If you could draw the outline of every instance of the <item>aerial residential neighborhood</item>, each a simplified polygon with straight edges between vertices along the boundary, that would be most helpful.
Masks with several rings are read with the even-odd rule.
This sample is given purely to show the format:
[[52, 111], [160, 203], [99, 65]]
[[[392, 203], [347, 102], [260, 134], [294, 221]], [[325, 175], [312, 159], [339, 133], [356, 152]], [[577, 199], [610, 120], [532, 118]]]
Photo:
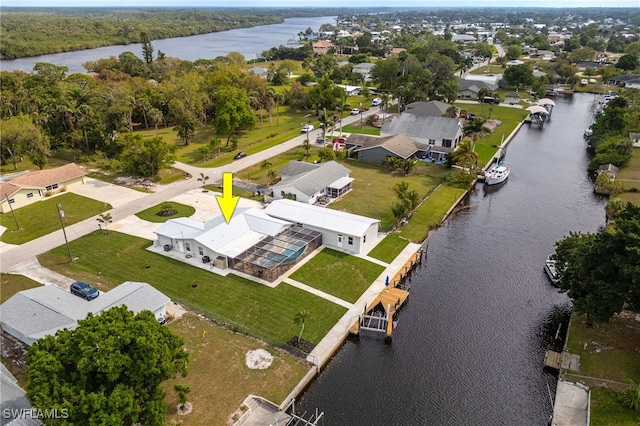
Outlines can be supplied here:
[[[433, 10], [387, 6], [377, 9], [206, 9], [129, 10], [126, 31], [118, 8], [29, 10], [3, 6], [1, 60], [0, 295], [2, 424], [194, 424], [199, 425], [392, 423], [401, 408], [335, 384], [336, 365], [343, 367], [344, 382], [406, 386], [407, 400], [425, 407], [421, 414], [408, 414], [406, 425], [448, 418], [467, 424], [539, 422], [548, 418], [559, 425], [600, 424], [615, 416], [628, 424], [638, 421], [637, 351], [626, 346], [637, 341], [637, 297], [633, 232], [637, 223], [640, 45], [638, 8], [527, 9], [461, 8]], [[487, 392], [497, 392], [505, 402], [521, 393], [527, 403], [517, 409], [487, 414], [477, 406]], [[560, 171], [585, 180], [568, 188], [566, 175], [550, 187], [539, 187], [544, 178]], [[466, 367], [436, 361], [439, 351], [459, 354]], [[68, 51], [87, 49], [79, 71], [62, 47]], [[464, 390], [445, 388], [461, 379], [479, 377]], [[431, 407], [429, 392], [456, 396]], [[549, 282], [541, 266], [553, 263], [558, 275]], [[240, 47], [225, 39], [204, 39], [233, 34], [247, 46]], [[112, 50], [101, 58], [93, 58], [94, 46]], [[497, 378], [508, 377], [516, 390], [508, 390]], [[71, 29], [83, 43], [68, 38], [61, 29]], [[531, 171], [542, 156], [547, 171]], [[505, 262], [515, 252], [528, 261]], [[26, 62], [51, 54], [51, 62]], [[469, 232], [468, 222], [484, 219]], [[177, 53], [163, 42], [178, 43]], [[208, 52], [223, 45], [221, 56]]]

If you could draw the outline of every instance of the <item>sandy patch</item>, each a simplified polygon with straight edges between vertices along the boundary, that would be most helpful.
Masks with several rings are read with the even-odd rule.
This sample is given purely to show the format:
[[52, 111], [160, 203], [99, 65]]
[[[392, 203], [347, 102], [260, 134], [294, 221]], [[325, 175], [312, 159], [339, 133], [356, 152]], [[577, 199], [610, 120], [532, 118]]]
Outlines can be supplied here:
[[273, 357], [270, 353], [263, 349], [258, 349], [251, 351], [247, 352], [246, 357], [246, 364], [248, 368], [253, 369], [265, 369], [269, 367], [272, 363]]

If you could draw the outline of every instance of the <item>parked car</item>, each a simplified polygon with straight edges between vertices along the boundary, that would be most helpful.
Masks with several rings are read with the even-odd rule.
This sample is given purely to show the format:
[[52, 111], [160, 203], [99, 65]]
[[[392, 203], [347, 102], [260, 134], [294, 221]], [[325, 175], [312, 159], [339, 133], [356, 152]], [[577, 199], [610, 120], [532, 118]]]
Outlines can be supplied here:
[[301, 133], [306, 133], [310, 132], [314, 130], [314, 126], [311, 124], [307, 124], [301, 128]]
[[234, 158], [235, 160], [240, 159], [247, 156], [246, 152], [240, 152], [238, 153], [234, 156]]
[[355, 108], [351, 110], [350, 114], [352, 115], [356, 115], [360, 114], [360, 109], [356, 108]]
[[77, 281], [70, 285], [70, 292], [75, 295], [83, 298], [88, 301], [94, 299], [99, 296], [99, 292], [96, 288], [85, 282], [81, 281]]
[[376, 106], [377, 106], [381, 105], [382, 101], [381, 98], [374, 98], [371, 105], [375, 107]]

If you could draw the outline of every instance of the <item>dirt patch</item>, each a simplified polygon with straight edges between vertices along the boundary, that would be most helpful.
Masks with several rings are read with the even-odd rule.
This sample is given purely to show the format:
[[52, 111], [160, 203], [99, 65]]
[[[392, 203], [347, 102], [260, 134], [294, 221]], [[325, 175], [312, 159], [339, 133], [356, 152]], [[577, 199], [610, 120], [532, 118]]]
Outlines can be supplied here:
[[26, 382], [26, 352], [29, 347], [4, 331], [0, 332], [0, 354], [2, 362], [16, 379], [20, 385], [24, 385]]
[[121, 185], [132, 187], [137, 187], [142, 188], [146, 190], [153, 190], [155, 186], [154, 183], [146, 179], [141, 178], [125, 177], [117, 177], [113, 180], [116, 184]]

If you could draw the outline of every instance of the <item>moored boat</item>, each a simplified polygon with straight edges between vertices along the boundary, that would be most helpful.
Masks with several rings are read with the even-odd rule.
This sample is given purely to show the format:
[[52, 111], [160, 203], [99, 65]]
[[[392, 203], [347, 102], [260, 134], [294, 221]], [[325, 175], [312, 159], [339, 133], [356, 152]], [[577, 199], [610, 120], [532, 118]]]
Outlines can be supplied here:
[[485, 172], [484, 179], [485, 177], [485, 184], [490, 185], [494, 185], [499, 184], [505, 181], [508, 177], [510, 173], [510, 168], [502, 162], [500, 162]]
[[556, 261], [552, 259], [551, 260], [551, 256], [545, 260], [544, 268], [547, 275], [554, 285], [557, 284], [558, 280], [556, 265]]

